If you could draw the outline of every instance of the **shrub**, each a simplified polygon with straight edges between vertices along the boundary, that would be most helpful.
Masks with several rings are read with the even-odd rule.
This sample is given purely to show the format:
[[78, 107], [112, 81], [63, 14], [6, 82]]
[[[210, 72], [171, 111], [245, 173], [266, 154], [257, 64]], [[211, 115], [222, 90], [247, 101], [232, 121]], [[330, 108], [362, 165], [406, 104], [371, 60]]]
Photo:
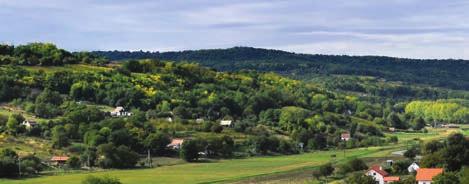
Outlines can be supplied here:
[[97, 177], [95, 176], [87, 176], [82, 182], [82, 184], [122, 184], [119, 180], [119, 179], [108, 176]]

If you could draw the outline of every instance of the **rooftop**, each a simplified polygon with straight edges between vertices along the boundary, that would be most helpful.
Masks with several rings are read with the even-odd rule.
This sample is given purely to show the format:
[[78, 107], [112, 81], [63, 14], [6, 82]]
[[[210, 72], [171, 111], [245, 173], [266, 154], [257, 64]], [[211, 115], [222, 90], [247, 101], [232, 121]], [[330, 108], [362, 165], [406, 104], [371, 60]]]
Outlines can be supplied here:
[[416, 180], [419, 181], [431, 181], [433, 177], [434, 177], [444, 172], [442, 168], [419, 168], [421, 169], [417, 170]]

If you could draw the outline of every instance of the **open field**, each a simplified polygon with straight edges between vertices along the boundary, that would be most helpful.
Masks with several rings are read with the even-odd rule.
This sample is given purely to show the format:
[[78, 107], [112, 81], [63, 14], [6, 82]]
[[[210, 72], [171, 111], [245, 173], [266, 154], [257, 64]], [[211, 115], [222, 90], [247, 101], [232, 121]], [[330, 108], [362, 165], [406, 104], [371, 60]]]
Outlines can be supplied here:
[[[260, 157], [245, 159], [223, 160], [211, 163], [192, 163], [161, 167], [152, 169], [119, 170], [93, 173], [93, 175], [108, 175], [120, 178], [123, 183], [153, 184], [154, 183], [222, 183], [235, 181], [250, 177], [284, 172], [294, 170], [314, 167], [330, 161], [333, 154], [337, 154], [336, 160], [342, 160], [357, 157], [364, 157], [372, 154], [385, 152], [396, 147], [377, 147], [348, 150], [345, 159], [341, 151], [322, 151], [297, 155]], [[45, 176], [23, 180], [0, 180], [0, 183], [13, 184], [79, 184], [83, 178], [88, 174], [69, 174], [58, 176]]]
[[[0, 184], [79, 184], [83, 178], [89, 175], [108, 175], [117, 177], [124, 183], [136, 183], [140, 184], [167, 183], [227, 183], [236, 182], [245, 183], [264, 181], [263, 183], [271, 183], [271, 181], [289, 182], [290, 178], [295, 178], [298, 174], [303, 175], [303, 180], [297, 181], [301, 183], [308, 179], [308, 172], [312, 169], [320, 165], [331, 161], [336, 162], [343, 162], [355, 157], [376, 159], [389, 156], [392, 151], [400, 150], [405, 148], [405, 140], [411, 140], [418, 138], [426, 140], [442, 138], [459, 129], [447, 130], [441, 128], [436, 130], [430, 130], [429, 134], [417, 133], [396, 133], [400, 140], [404, 140], [400, 144], [390, 146], [361, 148], [346, 150], [345, 158], [342, 150], [321, 151], [296, 155], [284, 156], [276, 156], [256, 157], [244, 159], [239, 159], [223, 160], [206, 163], [184, 163], [171, 166], [166, 166], [150, 169], [114, 170], [101, 171], [93, 173], [84, 172], [51, 176], [43, 176], [20, 180], [0, 180]], [[332, 158], [331, 155], [336, 155], [336, 158]]]
[[97, 71], [95, 72], [111, 70], [111, 68], [105, 67], [96, 66], [80, 64], [72, 64], [74, 65], [55, 66], [23, 66], [24, 69], [31, 71], [40, 71], [49, 72], [68, 71]]

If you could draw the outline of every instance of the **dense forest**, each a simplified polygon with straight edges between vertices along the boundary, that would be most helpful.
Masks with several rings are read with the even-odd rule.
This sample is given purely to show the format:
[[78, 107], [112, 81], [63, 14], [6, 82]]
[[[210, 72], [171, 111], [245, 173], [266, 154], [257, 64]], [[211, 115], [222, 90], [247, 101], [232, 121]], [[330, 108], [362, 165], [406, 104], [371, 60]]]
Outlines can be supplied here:
[[458, 89], [469, 90], [469, 84], [468, 79], [469, 61], [461, 60], [433, 60], [413, 59], [373, 56], [345, 56], [323, 55], [299, 54], [276, 50], [272, 50], [244, 47], [235, 47], [227, 49], [216, 49], [173, 52], [149, 52], [137, 51], [133, 52], [125, 51], [100, 51], [92, 52], [98, 55], [107, 57], [112, 60], [134, 59], [151, 58], [160, 60], [183, 61], [187, 61], [200, 63], [201, 65], [211, 67], [223, 71], [237, 71], [245, 69], [249, 69], [259, 71], [270, 71], [282, 74], [299, 79], [310, 79], [318, 75], [342, 74], [347, 75], [373, 76], [392, 81], [401, 81], [411, 83], [423, 84], [454, 89]]

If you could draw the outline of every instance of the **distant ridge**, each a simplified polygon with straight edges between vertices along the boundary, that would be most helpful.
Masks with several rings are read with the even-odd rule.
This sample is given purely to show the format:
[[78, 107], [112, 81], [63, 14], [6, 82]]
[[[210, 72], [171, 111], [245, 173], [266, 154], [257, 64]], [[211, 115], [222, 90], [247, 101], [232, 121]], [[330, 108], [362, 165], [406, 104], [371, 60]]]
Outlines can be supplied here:
[[247, 47], [234, 47], [226, 49], [211, 49], [165, 52], [123, 51], [95, 51], [92, 53], [114, 60], [136, 59], [151, 58], [150, 59], [194, 62], [223, 71], [252, 70], [270, 72], [274, 72], [300, 79], [307, 79], [319, 75], [339, 74], [348, 75], [360, 75], [380, 77], [389, 80], [426, 84], [434, 86], [469, 90], [469, 61], [457, 59], [412, 59], [381, 56], [358, 56], [336, 55], [304, 54], [300, 54], [278, 50]]

